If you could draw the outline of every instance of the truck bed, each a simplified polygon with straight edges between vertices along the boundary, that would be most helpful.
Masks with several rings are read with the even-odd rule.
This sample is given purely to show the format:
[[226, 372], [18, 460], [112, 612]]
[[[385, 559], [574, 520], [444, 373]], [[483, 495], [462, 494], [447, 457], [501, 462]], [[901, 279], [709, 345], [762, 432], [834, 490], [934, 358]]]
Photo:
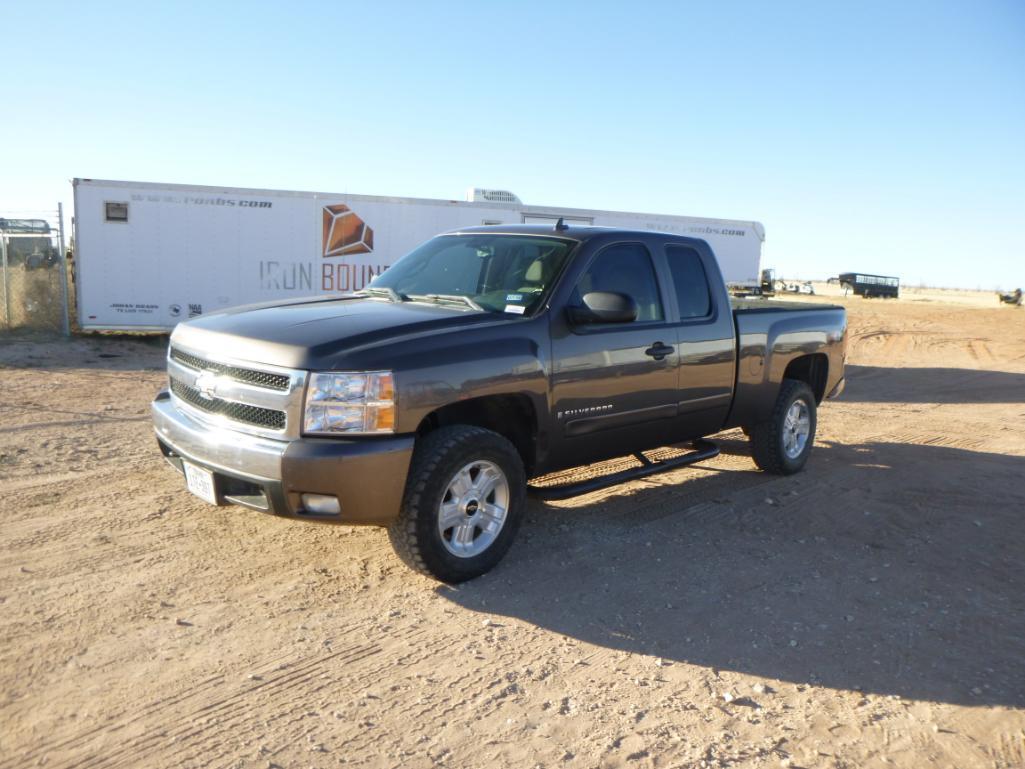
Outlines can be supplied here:
[[841, 309], [839, 305], [796, 301], [781, 301], [773, 299], [755, 298], [731, 298], [731, 305], [734, 311], [738, 313], [791, 310], [804, 311], [834, 309]]
[[771, 406], [784, 379], [791, 375], [787, 370], [792, 360], [800, 357], [813, 370], [803, 371], [799, 378], [813, 382], [813, 389], [820, 400], [836, 388], [843, 376], [846, 332], [846, 311], [840, 306], [815, 302], [783, 301], [760, 299], [732, 299], [731, 303], [736, 327], [738, 356], [736, 386], [730, 420], [732, 425], [744, 425], [759, 421]]

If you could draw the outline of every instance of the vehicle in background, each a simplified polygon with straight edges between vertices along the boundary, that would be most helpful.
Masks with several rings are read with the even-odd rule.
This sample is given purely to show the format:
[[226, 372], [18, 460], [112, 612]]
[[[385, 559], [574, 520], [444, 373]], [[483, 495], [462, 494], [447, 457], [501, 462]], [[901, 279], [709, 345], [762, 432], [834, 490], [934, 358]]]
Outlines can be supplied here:
[[850, 291], [857, 295], [867, 298], [875, 297], [890, 298], [897, 298], [899, 294], [899, 278], [890, 276], [884, 276], [861, 273], [843, 273], [838, 276], [839, 281], [845, 292]]
[[998, 293], [998, 296], [1001, 303], [1017, 306], [1021, 306], [1023, 301], [1023, 293], [1020, 287], [1013, 292], [1007, 293]]
[[793, 282], [789, 283], [781, 279], [776, 281], [774, 287], [776, 293], [786, 293], [810, 295], [814, 295], [815, 293], [813, 285], [809, 280], [802, 283]]
[[775, 270], [771, 268], [761, 269], [760, 277], [757, 282], [744, 281], [740, 282], [732, 281], [726, 281], [729, 295], [739, 299], [748, 298], [766, 298], [774, 296], [778, 291], [782, 290], [783, 283], [775, 278]]
[[23, 266], [27, 269], [35, 269], [56, 264], [61, 256], [59, 250], [54, 244], [54, 231], [46, 220], [38, 219], [12, 219], [0, 218], [0, 238], [4, 241], [0, 245], [4, 250], [3, 256], [5, 267]]
[[[453, 583], [485, 573], [503, 557], [523, 520], [527, 491], [543, 499], [561, 499], [712, 458], [719, 450], [704, 437], [733, 426], [749, 433], [754, 462], [765, 471], [785, 475], [801, 470], [814, 444], [817, 406], [843, 391], [847, 321], [843, 307], [755, 300], [732, 304], [712, 249], [705, 240], [658, 232], [557, 224], [553, 226], [521, 225], [466, 228], [430, 239], [360, 292], [215, 312], [178, 325], [171, 337], [167, 363], [169, 386], [151, 405], [159, 449], [194, 493], [211, 504], [240, 504], [286, 517], [387, 527], [394, 549], [411, 568]], [[530, 478], [633, 452], [638, 467], [561, 486]], [[676, 457], [654, 461], [640, 452], [685, 443]]]
[[238, 305], [346, 293], [362, 289], [408, 251], [437, 233], [468, 226], [538, 224], [551, 226], [561, 218], [569, 226], [600, 225], [702, 238], [716, 250], [727, 282], [757, 284], [764, 228], [757, 222], [657, 214], [527, 205], [509, 191], [471, 188], [464, 200], [449, 200], [74, 179], [76, 288], [79, 326], [86, 330], [113, 329], [168, 331], [183, 320]]

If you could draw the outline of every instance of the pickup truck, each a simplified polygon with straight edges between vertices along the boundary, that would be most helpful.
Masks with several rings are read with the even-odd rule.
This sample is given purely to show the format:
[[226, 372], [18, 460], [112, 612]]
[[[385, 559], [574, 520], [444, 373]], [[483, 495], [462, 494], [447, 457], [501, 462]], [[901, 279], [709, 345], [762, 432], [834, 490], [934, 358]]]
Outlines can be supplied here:
[[[557, 499], [709, 458], [718, 451], [705, 437], [738, 426], [749, 436], [754, 462], [765, 472], [790, 475], [805, 466], [815, 438], [817, 405], [843, 390], [847, 324], [842, 307], [750, 300], [732, 305], [714, 255], [705, 240], [664, 233], [555, 224], [475, 227], [438, 235], [402, 258], [358, 293], [228, 309], [178, 324], [169, 341], [168, 386], [151, 405], [159, 448], [192, 492], [213, 504], [236, 504], [295, 519], [386, 526], [394, 549], [406, 565], [444, 582], [460, 582], [487, 572], [506, 554], [522, 521], [528, 493]], [[528, 483], [547, 473], [635, 453], [641, 466], [609, 476], [556, 487]], [[641, 451], [679, 444], [691, 449], [668, 460], [650, 461]]]

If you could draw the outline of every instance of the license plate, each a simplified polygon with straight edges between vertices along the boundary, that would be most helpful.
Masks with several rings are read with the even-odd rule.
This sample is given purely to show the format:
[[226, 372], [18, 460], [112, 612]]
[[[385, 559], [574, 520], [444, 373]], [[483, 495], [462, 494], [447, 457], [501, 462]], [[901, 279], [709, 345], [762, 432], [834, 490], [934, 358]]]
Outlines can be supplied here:
[[183, 462], [183, 466], [188, 490], [210, 504], [217, 504], [217, 498], [215, 489], [214, 476], [212, 472], [203, 468], [193, 465], [187, 462]]

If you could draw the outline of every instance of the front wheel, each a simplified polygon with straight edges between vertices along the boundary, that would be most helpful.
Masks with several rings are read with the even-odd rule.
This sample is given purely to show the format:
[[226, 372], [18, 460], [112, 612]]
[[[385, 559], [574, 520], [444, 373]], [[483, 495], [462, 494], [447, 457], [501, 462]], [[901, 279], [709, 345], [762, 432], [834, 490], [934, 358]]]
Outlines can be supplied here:
[[750, 439], [753, 459], [760, 469], [777, 475], [788, 475], [798, 472], [804, 467], [813, 446], [816, 428], [816, 400], [811, 388], [804, 382], [788, 379], [783, 381], [772, 414], [768, 420], [753, 427], [750, 433]]
[[458, 583], [481, 575], [493, 568], [507, 552], [519, 527], [524, 510], [526, 481], [522, 461], [514, 446], [501, 435], [479, 427], [460, 425], [440, 428], [419, 441], [412, 460], [402, 507], [399, 516], [389, 528], [389, 536], [396, 553], [410, 568], [447, 583]]

